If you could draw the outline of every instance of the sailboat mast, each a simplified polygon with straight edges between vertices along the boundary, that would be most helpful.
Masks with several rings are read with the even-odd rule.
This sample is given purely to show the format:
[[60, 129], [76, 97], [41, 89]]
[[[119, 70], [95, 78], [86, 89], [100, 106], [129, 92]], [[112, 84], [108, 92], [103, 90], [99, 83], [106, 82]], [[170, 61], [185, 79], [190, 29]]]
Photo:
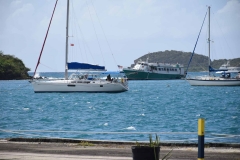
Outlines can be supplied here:
[[68, 79], [68, 39], [69, 35], [68, 37], [68, 31], [69, 17], [69, 0], [67, 0], [67, 11], [66, 26], [66, 48], [65, 63], [65, 79]]
[[[209, 49], [208, 53], [209, 51], [209, 57], [208, 55], [209, 59], [209, 68], [211, 64], [210, 63], [210, 5], [208, 8], [209, 22], [209, 27], [208, 40], [208, 51]], [[209, 75], [210, 77], [210, 73], [209, 71]]]

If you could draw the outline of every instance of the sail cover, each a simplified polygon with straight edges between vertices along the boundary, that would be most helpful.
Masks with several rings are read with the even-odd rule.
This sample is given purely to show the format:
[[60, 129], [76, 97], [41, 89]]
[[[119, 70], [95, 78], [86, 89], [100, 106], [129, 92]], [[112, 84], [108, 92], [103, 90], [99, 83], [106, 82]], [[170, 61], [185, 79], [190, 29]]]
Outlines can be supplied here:
[[82, 63], [75, 62], [72, 62], [68, 63], [68, 70], [94, 70], [105, 71], [105, 66], [93, 65], [94, 64]]
[[228, 71], [228, 69], [215, 69], [210, 66], [209, 67], [209, 72], [213, 72], [224, 71]]

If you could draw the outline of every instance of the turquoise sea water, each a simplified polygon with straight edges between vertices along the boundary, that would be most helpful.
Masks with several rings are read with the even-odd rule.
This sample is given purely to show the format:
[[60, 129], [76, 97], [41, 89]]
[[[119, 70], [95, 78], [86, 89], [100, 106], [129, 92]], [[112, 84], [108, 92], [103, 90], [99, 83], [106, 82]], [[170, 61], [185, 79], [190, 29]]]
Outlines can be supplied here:
[[[0, 81], [0, 138], [21, 137], [35, 137], [85, 139], [100, 140], [135, 141], [148, 141], [148, 133], [137, 134], [131, 132], [170, 132], [168, 133], [159, 133], [161, 141], [192, 142], [197, 142], [197, 133], [189, 134], [181, 134], [177, 132], [197, 132], [197, 122], [199, 118], [205, 118], [206, 142], [221, 142], [240, 143], [240, 87], [216, 87], [190, 86], [187, 81], [183, 80], [140, 81], [129, 81], [129, 91], [121, 93], [34, 93], [31, 84], [26, 80], [13, 80], [9, 81]], [[63, 77], [63, 73], [41, 73], [41, 76], [54, 77]], [[110, 132], [104, 134], [88, 133], [90, 132]], [[25, 129], [29, 132], [20, 132]], [[79, 132], [86, 131], [87, 133]]]

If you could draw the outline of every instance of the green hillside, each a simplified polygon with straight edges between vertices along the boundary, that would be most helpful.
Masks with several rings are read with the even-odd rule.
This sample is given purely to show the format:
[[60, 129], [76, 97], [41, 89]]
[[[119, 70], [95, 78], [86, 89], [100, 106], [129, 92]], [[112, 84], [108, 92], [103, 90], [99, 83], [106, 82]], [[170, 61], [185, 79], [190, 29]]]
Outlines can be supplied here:
[[[172, 50], [171, 51], [167, 50], [166, 51], [162, 51], [154, 52], [146, 54], [144, 56], [137, 58], [139, 59], [134, 60], [134, 63], [137, 63], [140, 59], [144, 61], [148, 58], [149, 58], [149, 62], [169, 63], [176, 63], [183, 64], [186, 69], [191, 55], [193, 53], [189, 52], [185, 52]], [[207, 71], [208, 69], [208, 57], [203, 55], [197, 54], [195, 53], [190, 64], [189, 70], [187, 71]], [[240, 58], [237, 58], [233, 59], [223, 59], [211, 61], [211, 66], [214, 68], [218, 69], [221, 65], [225, 63], [229, 60], [231, 66], [240, 66]], [[133, 63], [132, 66], [134, 65]]]
[[2, 51], [0, 51], [0, 80], [6, 80], [21, 79], [25, 79], [30, 78], [28, 74], [28, 71], [30, 71], [30, 69], [26, 67], [25, 67], [24, 63], [19, 59], [11, 55], [4, 55]]

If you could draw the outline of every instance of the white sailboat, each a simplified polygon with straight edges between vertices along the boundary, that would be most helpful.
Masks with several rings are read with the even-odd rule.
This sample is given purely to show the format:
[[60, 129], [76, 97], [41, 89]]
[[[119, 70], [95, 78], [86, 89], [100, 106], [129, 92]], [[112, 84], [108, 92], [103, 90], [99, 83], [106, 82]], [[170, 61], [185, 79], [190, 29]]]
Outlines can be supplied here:
[[[128, 84], [127, 79], [123, 77], [119, 77], [112, 79], [108, 75], [108, 79], [102, 79], [99, 77], [89, 78], [89, 75], [83, 74], [76, 75], [76, 74], [72, 75], [68, 78], [68, 71], [69, 69], [84, 70], [101, 71], [106, 71], [104, 66], [101, 66], [84, 63], [71, 62], [70, 64], [68, 61], [68, 37], [69, 37], [68, 33], [69, 11], [69, 0], [67, 0], [67, 13], [66, 34], [66, 43], [65, 64], [65, 78], [63, 79], [56, 79], [52, 80], [46, 79], [33, 79], [30, 81], [33, 87], [35, 93], [48, 92], [121, 92], [128, 91]], [[37, 67], [40, 62], [42, 51], [41, 51], [34, 75], [35, 75]], [[55, 7], [52, 16], [52, 18], [56, 7], [57, 1], [56, 2]], [[50, 23], [48, 29], [49, 30], [52, 19], [51, 17]], [[46, 38], [45, 38], [43, 46], [44, 46]], [[47, 33], [46, 36], [47, 38]]]
[[[224, 74], [226, 73], [224, 72], [228, 70], [216, 70], [211, 67], [210, 62], [210, 5], [208, 8], [209, 26], [208, 41], [209, 59], [209, 70], [208, 75], [203, 76], [199, 76], [191, 78], [192, 77], [187, 77], [186, 79], [189, 83], [190, 85], [195, 86], [240, 86], [240, 72], [236, 77], [232, 77], [228, 74]], [[217, 77], [210, 75], [210, 72], [216, 72], [218, 71], [222, 71], [223, 75], [222, 73], [221, 77]], [[190, 60], [191, 62], [191, 59]]]

